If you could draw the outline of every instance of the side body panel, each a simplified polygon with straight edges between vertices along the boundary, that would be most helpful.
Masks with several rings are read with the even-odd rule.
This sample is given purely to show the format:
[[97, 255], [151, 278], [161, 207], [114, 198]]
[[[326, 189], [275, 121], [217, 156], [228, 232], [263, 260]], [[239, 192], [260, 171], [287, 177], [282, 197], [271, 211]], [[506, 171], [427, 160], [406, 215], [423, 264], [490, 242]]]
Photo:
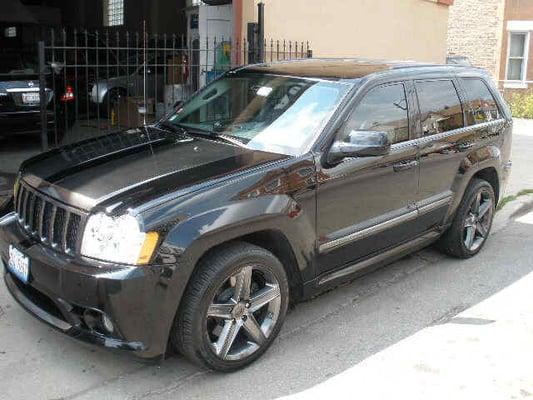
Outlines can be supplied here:
[[272, 233], [273, 239], [285, 241], [292, 253], [290, 259], [289, 274], [298, 282], [296, 286], [301, 289], [302, 283], [313, 279], [315, 275], [316, 232], [315, 228], [316, 214], [316, 178], [315, 163], [311, 154], [301, 158], [284, 160], [254, 173], [219, 184], [198, 192], [188, 194], [143, 211], [142, 215], [147, 229], [163, 229], [164, 239], [155, 260], [155, 264], [168, 266], [165, 277], [166, 285], [164, 299], [161, 303], [161, 321], [166, 324], [166, 334], [170, 331], [172, 322], [185, 288], [190, 279], [199, 260], [208, 252], [223, 243], [260, 232]]

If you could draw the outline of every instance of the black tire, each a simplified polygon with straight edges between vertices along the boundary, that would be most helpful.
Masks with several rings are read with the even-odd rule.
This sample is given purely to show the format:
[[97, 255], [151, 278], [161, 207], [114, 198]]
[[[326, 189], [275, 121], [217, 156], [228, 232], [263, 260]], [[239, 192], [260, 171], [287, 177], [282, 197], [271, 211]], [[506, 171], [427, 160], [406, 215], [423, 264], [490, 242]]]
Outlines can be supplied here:
[[[496, 201], [493, 188], [486, 180], [475, 178], [469, 183], [455, 216], [452, 224], [439, 240], [437, 244], [438, 248], [445, 253], [452, 256], [465, 259], [472, 257], [479, 253], [485, 244], [491, 228], [495, 211]], [[475, 203], [478, 199], [478, 195], [481, 195], [481, 201], [486, 205], [486, 209], [483, 215], [484, 220], [477, 221], [478, 216], [476, 216]], [[475, 237], [471, 240], [467, 240], [473, 236], [468, 234], [473, 228]], [[484, 233], [478, 231], [478, 223], [484, 223], [481, 227]], [[480, 214], [478, 206], [478, 215]], [[471, 242], [471, 246], [467, 245]]]
[[[192, 277], [182, 301], [175, 320], [170, 339], [172, 348], [197, 364], [216, 371], [229, 372], [243, 368], [258, 359], [268, 348], [279, 332], [284, 321], [289, 303], [289, 286], [285, 269], [281, 263], [272, 253], [258, 246], [241, 242], [234, 242], [211, 253], [200, 262]], [[219, 349], [216, 345], [220, 342], [225, 343], [221, 338], [226, 327], [239, 321], [247, 321], [259, 328], [268, 327], [267, 333], [260, 337], [252, 353], [240, 359], [227, 359], [233, 346], [251, 346], [252, 340], [246, 322], [238, 329], [225, 354], [217, 354]], [[266, 283], [268, 279], [279, 284], [279, 295], [256, 311], [249, 308], [252, 300], [258, 298], [257, 294], [271, 289]], [[248, 300], [237, 301], [241, 297], [237, 295], [238, 280], [245, 268], [250, 268], [250, 272]], [[212, 317], [213, 303], [228, 303], [233, 308], [229, 318]], [[226, 302], [220, 300], [220, 296], [227, 292], [232, 297]], [[249, 349], [237, 351], [235, 357], [248, 353]], [[265, 283], [263, 287], [255, 283], [263, 276]], [[236, 308], [244, 302], [248, 302], [245, 310]], [[217, 339], [213, 343], [213, 336], [217, 329], [220, 333]], [[276, 312], [271, 312], [271, 307], [275, 307]], [[278, 314], [274, 322], [274, 314]], [[230, 282], [235, 282], [233, 288]], [[244, 311], [246, 315], [238, 314]]]

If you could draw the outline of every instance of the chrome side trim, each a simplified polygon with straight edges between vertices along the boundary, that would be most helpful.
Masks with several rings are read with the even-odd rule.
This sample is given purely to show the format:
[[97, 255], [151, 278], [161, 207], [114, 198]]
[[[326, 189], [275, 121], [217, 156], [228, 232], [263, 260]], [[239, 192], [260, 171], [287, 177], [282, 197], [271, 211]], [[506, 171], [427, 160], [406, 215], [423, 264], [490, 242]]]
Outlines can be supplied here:
[[418, 211], [420, 216], [428, 213], [436, 209], [449, 205], [452, 201], [453, 197], [453, 193], [451, 191], [447, 191], [440, 194], [431, 197], [421, 201], [417, 205]]
[[451, 136], [460, 135], [471, 132], [476, 130], [494, 127], [505, 124], [506, 120], [503, 118], [499, 119], [482, 123], [476, 125], [472, 125], [457, 129], [441, 133], [423, 137], [414, 139], [407, 141], [394, 144], [391, 147], [391, 151], [405, 148], [411, 146], [419, 146], [432, 141], [445, 139]]
[[404, 222], [414, 219], [419, 215], [416, 209], [393, 218], [369, 227], [354, 232], [340, 238], [329, 241], [324, 243], [319, 246], [319, 253], [325, 253], [335, 248], [343, 246], [351, 242], [359, 240], [398, 225]]
[[356, 273], [361, 270], [376, 264], [390, 260], [391, 263], [394, 257], [401, 257], [413, 251], [414, 250], [422, 248], [437, 238], [440, 234], [437, 232], [429, 232], [429, 233], [402, 244], [370, 258], [333, 272], [326, 275], [319, 279], [318, 284], [320, 286], [330, 282]]
[[388, 229], [426, 214], [432, 211], [450, 204], [453, 197], [450, 191], [435, 197], [430, 198], [417, 204], [417, 208], [413, 210], [387, 220], [353, 232], [349, 234], [333, 240], [323, 243], [319, 245], [319, 253], [322, 254], [355, 241], [360, 240], [367, 237], [381, 232]]

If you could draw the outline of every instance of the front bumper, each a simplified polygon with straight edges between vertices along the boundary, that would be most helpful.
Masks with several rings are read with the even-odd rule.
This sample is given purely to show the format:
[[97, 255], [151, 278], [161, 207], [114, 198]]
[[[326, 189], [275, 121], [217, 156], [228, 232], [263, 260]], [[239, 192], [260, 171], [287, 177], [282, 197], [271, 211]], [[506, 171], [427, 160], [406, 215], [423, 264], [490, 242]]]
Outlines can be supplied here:
[[[161, 358], [165, 353], [168, 336], [177, 306], [175, 299], [176, 293], [167, 289], [171, 286], [165, 281], [169, 274], [165, 266], [142, 267], [101, 264], [97, 265], [59, 253], [27, 237], [19, 226], [16, 216], [12, 213], [0, 220], [0, 259], [4, 265], [4, 279], [9, 291], [18, 303], [30, 313], [63, 333], [80, 340], [114, 349], [126, 350], [142, 358], [151, 359]], [[24, 284], [6, 269], [9, 244], [14, 245], [30, 258], [30, 278], [28, 284]], [[99, 315], [103, 313], [112, 321], [114, 328], [111, 333], [100, 328], [96, 328], [87, 323], [87, 313]]]

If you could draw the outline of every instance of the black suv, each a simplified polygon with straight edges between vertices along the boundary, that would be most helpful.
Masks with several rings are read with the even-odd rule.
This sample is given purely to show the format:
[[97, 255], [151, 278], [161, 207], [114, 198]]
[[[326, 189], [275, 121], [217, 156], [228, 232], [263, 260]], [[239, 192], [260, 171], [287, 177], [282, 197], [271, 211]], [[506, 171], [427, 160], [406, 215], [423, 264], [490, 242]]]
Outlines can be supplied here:
[[280, 330], [290, 304], [436, 242], [444, 252], [463, 259], [477, 254], [485, 243], [509, 171], [512, 124], [511, 113], [485, 71], [469, 67], [318, 59], [251, 66], [230, 71], [196, 94], [174, 114], [155, 125], [97, 138], [54, 150], [26, 161], [20, 169], [13, 201], [14, 211], [0, 220], [0, 254], [5, 267], [5, 281], [11, 294], [25, 309], [68, 335], [112, 348], [128, 350], [144, 358], [161, 358], [170, 348], [209, 368], [224, 371], [239, 369], [263, 355]]

